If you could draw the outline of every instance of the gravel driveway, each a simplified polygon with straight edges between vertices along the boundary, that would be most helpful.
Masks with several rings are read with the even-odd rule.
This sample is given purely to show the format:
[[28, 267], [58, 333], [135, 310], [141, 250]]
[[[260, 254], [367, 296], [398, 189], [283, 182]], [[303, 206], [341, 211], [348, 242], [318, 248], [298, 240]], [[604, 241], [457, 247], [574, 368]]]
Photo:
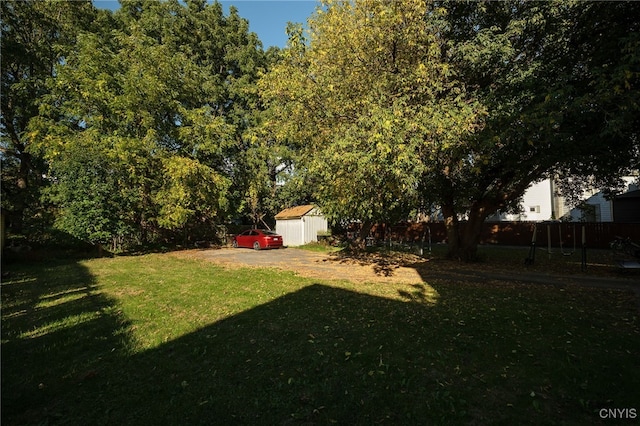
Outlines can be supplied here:
[[206, 250], [195, 252], [195, 256], [229, 267], [267, 267], [293, 271], [305, 277], [346, 280], [358, 282], [395, 282], [418, 283], [423, 281], [415, 269], [404, 267], [395, 267], [391, 270], [382, 271], [374, 265], [362, 263], [353, 260], [343, 259], [331, 254], [313, 252], [294, 248], [287, 248], [272, 250], [261, 250], [223, 248]]

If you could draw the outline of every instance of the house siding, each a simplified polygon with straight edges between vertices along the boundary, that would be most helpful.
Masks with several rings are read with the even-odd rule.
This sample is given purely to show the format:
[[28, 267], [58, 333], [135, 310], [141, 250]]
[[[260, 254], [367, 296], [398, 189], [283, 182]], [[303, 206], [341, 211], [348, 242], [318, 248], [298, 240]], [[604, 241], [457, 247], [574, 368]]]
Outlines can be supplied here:
[[578, 208], [572, 209], [569, 215], [571, 221], [584, 221], [607, 222], [613, 222], [613, 217], [612, 202], [606, 199], [602, 193], [599, 192], [585, 200], [585, 204], [593, 206], [594, 210], [594, 217], [590, 217], [589, 214]]
[[522, 200], [520, 213], [512, 214], [500, 213], [494, 217], [488, 220], [511, 221], [544, 221], [552, 219], [557, 213], [558, 205], [554, 206], [552, 195], [553, 189], [551, 180], [548, 179], [541, 182], [531, 185], [524, 195]]
[[[583, 202], [588, 205], [593, 206], [595, 217], [585, 212], [579, 208], [573, 208], [569, 214], [569, 220], [574, 221], [579, 221], [612, 222], [617, 221], [614, 214], [614, 206], [615, 202], [606, 198], [602, 192], [600, 191], [593, 193]], [[626, 187], [624, 193], [635, 190], [637, 187], [634, 183], [636, 178], [632, 177], [622, 177]]]
[[[578, 208], [569, 209], [563, 197], [556, 194], [557, 190], [552, 179], [548, 179], [531, 185], [524, 194], [520, 206], [521, 212], [514, 214], [498, 213], [487, 220], [490, 221], [531, 221], [538, 222], [552, 220], [560, 220], [596, 222], [614, 222], [613, 204], [611, 200], [607, 200], [602, 192], [590, 191], [585, 190], [582, 194], [585, 204], [593, 206], [589, 213]], [[634, 182], [636, 178], [632, 177], [623, 177], [628, 191], [635, 189]]]
[[317, 242], [317, 236], [318, 232], [323, 231], [327, 231], [327, 221], [324, 217], [317, 215], [307, 215], [302, 218], [304, 222], [304, 239], [305, 243], [313, 242]]
[[286, 246], [296, 246], [304, 244], [304, 237], [303, 230], [304, 224], [301, 219], [296, 219], [276, 220], [276, 232], [283, 237], [283, 244]]

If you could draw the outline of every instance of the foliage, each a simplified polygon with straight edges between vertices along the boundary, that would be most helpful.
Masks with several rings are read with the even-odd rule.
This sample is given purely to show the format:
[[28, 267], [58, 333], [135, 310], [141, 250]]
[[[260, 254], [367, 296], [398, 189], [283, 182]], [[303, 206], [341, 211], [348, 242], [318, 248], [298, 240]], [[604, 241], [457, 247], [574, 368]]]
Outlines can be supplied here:
[[[615, 77], [623, 69], [628, 71], [637, 67], [638, 55], [629, 53], [637, 43], [638, 25], [631, 16], [637, 14], [637, 6], [630, 3], [618, 3], [611, 7], [581, 2], [557, 2], [537, 3], [514, 2], [502, 3], [452, 4], [450, 34], [457, 43], [457, 57], [464, 80], [489, 111], [484, 127], [471, 140], [475, 161], [470, 173], [454, 182], [470, 190], [462, 211], [468, 210], [470, 223], [477, 223], [497, 209], [505, 207], [517, 199], [531, 183], [559, 173], [610, 180], [612, 176], [620, 176], [637, 166], [638, 156], [637, 122], [639, 106], [627, 96], [636, 97], [638, 73], [627, 72], [624, 85]], [[460, 237], [462, 246], [475, 243], [474, 236]], [[591, 28], [598, 27], [601, 34], [595, 40]], [[453, 208], [451, 216], [453, 222], [459, 209]], [[610, 113], [621, 119], [611, 120], [607, 118]]]
[[60, 206], [56, 221], [57, 227], [82, 240], [94, 243], [107, 244], [113, 242], [113, 237], [131, 234], [132, 219], [127, 214], [133, 210], [132, 197], [126, 197], [124, 191], [113, 191], [122, 185], [122, 177], [118, 175], [119, 168], [108, 152], [101, 151], [100, 141], [88, 140], [66, 146], [61, 154], [67, 161], [54, 163], [57, 168], [53, 170], [58, 179], [55, 184], [49, 187], [47, 193], [54, 205]]
[[[82, 234], [76, 224], [88, 224], [99, 220], [100, 237], [146, 241], [149, 232], [190, 230], [189, 238], [198, 238], [193, 233], [199, 226], [204, 232], [230, 215], [230, 195], [244, 191], [243, 182], [237, 179], [238, 170], [242, 170], [242, 134], [252, 123], [256, 97], [254, 81], [265, 60], [257, 39], [234, 8], [225, 18], [220, 4], [208, 4], [202, 1], [134, 2], [125, 1], [113, 17], [114, 22], [96, 31], [79, 33], [76, 45], [56, 68], [55, 77], [49, 80], [50, 94], [43, 96], [39, 116], [31, 121], [29, 135], [33, 148], [49, 165], [56, 193], [60, 195], [54, 198], [66, 218], [57, 222], [63, 229], [77, 236]], [[91, 169], [78, 169], [79, 157], [65, 153], [78, 153], [92, 143], [96, 146], [82, 154], [98, 156], [90, 163], [98, 162], [107, 174], [95, 174]], [[73, 195], [69, 189], [88, 182], [111, 190], [103, 195], [89, 187]], [[81, 193], [85, 200], [75, 200]], [[119, 220], [127, 226], [115, 225]]]
[[[289, 205], [319, 201], [330, 219], [368, 222], [392, 222], [439, 208], [447, 223], [451, 257], [475, 259], [480, 225], [490, 213], [513, 206], [531, 183], [559, 174], [571, 177], [574, 186], [584, 180], [611, 185], [612, 177], [637, 168], [640, 151], [638, 140], [638, 4], [631, 2], [437, 2], [328, 0], [311, 16], [306, 33], [301, 25], [289, 24], [289, 47], [263, 51], [259, 41], [233, 7], [225, 17], [222, 5], [201, 0], [123, 1], [118, 12], [99, 11], [88, 2], [46, 1], [2, 1], [2, 208], [9, 212], [11, 230], [20, 233], [27, 217], [44, 223], [55, 217], [58, 227], [90, 242], [147, 241], [151, 235], [179, 235], [189, 240], [225, 221], [248, 215], [256, 225]], [[468, 220], [463, 234], [457, 223]]]
[[262, 82], [262, 92], [279, 114], [280, 120], [287, 132], [282, 136], [304, 142], [301, 164], [315, 187], [324, 212], [331, 218], [387, 221], [402, 218], [420, 199], [418, 192], [420, 179], [429, 166], [423, 158], [456, 144], [456, 139], [472, 130], [480, 115], [465, 95], [464, 89], [442, 59], [445, 52], [445, 41], [438, 36], [440, 21], [423, 19], [427, 12], [426, 5], [417, 3], [364, 1], [360, 2], [330, 2], [309, 21], [311, 37], [308, 47], [300, 33], [293, 32], [287, 56]]
[[177, 228], [185, 225], [194, 215], [204, 221], [213, 221], [218, 213], [218, 208], [225, 208], [228, 181], [209, 168], [194, 160], [177, 156], [165, 159], [164, 170], [165, 177], [168, 181], [158, 193], [155, 201], [160, 207], [158, 223], [167, 228]]
[[[637, 6], [622, 2], [612, 5], [580, 2], [512, 3], [490, 3], [452, 4], [450, 36], [458, 43], [457, 58], [465, 80], [490, 111], [484, 129], [473, 137], [479, 151], [476, 172], [483, 182], [474, 189], [492, 194], [488, 200], [492, 206], [500, 203], [500, 199], [513, 200], [512, 193], [519, 193], [533, 181], [539, 180], [559, 171], [570, 171], [588, 177], [595, 175], [601, 179], [620, 175], [637, 165], [637, 104], [629, 99], [637, 90], [637, 75], [631, 72], [637, 65], [638, 57], [629, 52], [636, 52], [638, 29], [634, 18]], [[592, 28], [599, 28], [600, 36], [594, 39]], [[479, 200], [481, 195], [471, 193], [471, 200]]]
[[39, 98], [48, 92], [45, 82], [53, 73], [54, 65], [61, 61], [68, 49], [72, 46], [79, 31], [88, 29], [105, 18], [102, 14], [96, 12], [88, 1], [78, 1], [69, 3], [49, 1], [0, 1], [2, 30], [1, 44], [2, 62], [0, 95], [1, 103], [0, 128], [0, 148], [2, 163], [2, 207], [9, 216], [13, 232], [22, 233], [24, 221], [47, 214], [38, 202], [40, 188], [43, 184], [42, 175], [47, 166], [29, 151], [30, 143], [26, 133], [29, 120], [38, 115]]
[[[439, 206], [447, 224], [451, 256], [471, 260], [475, 257], [481, 224], [488, 215], [514, 204], [530, 184], [560, 172], [603, 177], [620, 174], [638, 165], [637, 45], [638, 41], [637, 7], [635, 3], [536, 2], [384, 2], [364, 1], [328, 1], [310, 21], [310, 42], [295, 32], [284, 59], [261, 83], [266, 100], [270, 103], [283, 130], [282, 138], [299, 140], [307, 154], [302, 161], [324, 209], [330, 216], [371, 221], [385, 221], [406, 217], [410, 210]], [[463, 234], [457, 224], [462, 217], [469, 221]], [[596, 27], [600, 35], [595, 39], [589, 29]]]
[[256, 113], [256, 125], [246, 131], [244, 135], [245, 147], [241, 157], [241, 161], [244, 167], [243, 174], [247, 189], [245, 201], [246, 207], [255, 226], [263, 226], [265, 220], [270, 220], [283, 208], [307, 203], [307, 192], [301, 184], [297, 171], [299, 153], [296, 145], [277, 140], [277, 130], [271, 127], [271, 121], [272, 111], [267, 110]]

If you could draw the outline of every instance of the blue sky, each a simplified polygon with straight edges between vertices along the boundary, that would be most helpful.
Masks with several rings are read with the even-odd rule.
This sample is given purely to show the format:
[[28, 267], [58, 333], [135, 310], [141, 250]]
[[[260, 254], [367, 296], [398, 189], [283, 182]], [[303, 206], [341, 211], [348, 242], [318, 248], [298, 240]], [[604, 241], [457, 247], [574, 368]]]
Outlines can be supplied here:
[[[271, 46], [285, 47], [287, 41], [286, 28], [287, 22], [293, 22], [305, 24], [307, 19], [314, 11], [318, 4], [316, 0], [219, 0], [227, 14], [231, 5], [235, 6], [240, 16], [248, 20], [250, 25], [250, 31], [255, 32], [262, 42], [265, 50]], [[95, 0], [94, 3], [96, 7], [114, 10], [120, 6], [117, 0]]]
[[219, 2], [225, 6], [225, 11], [228, 12], [228, 6], [232, 5], [236, 7], [240, 16], [248, 20], [250, 25], [250, 31], [255, 32], [262, 42], [265, 50], [270, 46], [285, 47], [287, 41], [286, 28], [287, 22], [293, 22], [306, 24], [306, 20], [315, 10], [318, 4], [315, 0], [224, 0]]

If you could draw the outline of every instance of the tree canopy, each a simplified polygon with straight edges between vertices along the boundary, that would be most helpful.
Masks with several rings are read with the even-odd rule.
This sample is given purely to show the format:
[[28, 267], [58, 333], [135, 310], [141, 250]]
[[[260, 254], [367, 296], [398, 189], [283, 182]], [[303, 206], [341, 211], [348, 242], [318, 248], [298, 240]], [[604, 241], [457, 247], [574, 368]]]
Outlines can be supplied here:
[[267, 58], [256, 36], [248, 31], [248, 24], [233, 7], [226, 17], [220, 4], [194, 0], [183, 3], [174, 0], [163, 2], [122, 1], [120, 8], [105, 26], [78, 32], [76, 43], [68, 48], [54, 66], [39, 101], [39, 110], [31, 119], [26, 133], [32, 152], [44, 159], [55, 182], [46, 191], [59, 210], [58, 225], [75, 236], [102, 243], [116, 241], [125, 236], [145, 243], [148, 234], [164, 229], [188, 234], [212, 227], [238, 212], [230, 205], [234, 194], [243, 192], [242, 181], [236, 177], [243, 171], [244, 133], [255, 124], [257, 96], [255, 86], [258, 73], [266, 68]]
[[0, 51], [2, 62], [0, 96], [1, 104], [0, 127], [0, 147], [2, 166], [2, 207], [8, 212], [15, 232], [22, 233], [24, 210], [38, 211], [39, 195], [42, 174], [46, 169], [46, 165], [30, 151], [30, 141], [27, 135], [27, 128], [31, 119], [38, 116], [40, 97], [47, 93], [46, 81], [54, 75], [54, 67], [63, 58], [65, 53], [75, 42], [77, 34], [81, 31], [89, 31], [105, 19], [104, 15], [96, 11], [88, 1], [69, 2], [21, 1], [0, 1], [2, 35]]
[[474, 259], [481, 225], [490, 213], [513, 206], [532, 183], [554, 176], [572, 177], [574, 183], [583, 178], [611, 184], [612, 178], [639, 167], [639, 3], [566, 1], [534, 2], [515, 0], [501, 2], [330, 0], [323, 2], [306, 26], [289, 24], [289, 46], [266, 51], [233, 6], [226, 16], [220, 3], [202, 0], [124, 1], [116, 12], [98, 10], [89, 2], [2, 1], [2, 208], [11, 213], [11, 227], [20, 233], [22, 218], [54, 217], [57, 228], [93, 243], [145, 242], [158, 237], [195, 238], [240, 215], [258, 225], [268, 215], [298, 202], [316, 202], [333, 220], [358, 220], [364, 223], [398, 221], [422, 212], [438, 211], [447, 226], [451, 257]]
[[[309, 42], [291, 44], [285, 59], [260, 83], [266, 100], [277, 112], [278, 122], [286, 131], [283, 137], [298, 140], [305, 154], [301, 162], [321, 204], [331, 216], [363, 220], [392, 220], [414, 209], [437, 206], [447, 225], [451, 256], [473, 260], [481, 226], [487, 216], [516, 202], [530, 184], [560, 172], [608, 177], [638, 166], [638, 22], [638, 6], [634, 3], [546, 2], [395, 2], [330, 0], [310, 19]], [[467, 219], [463, 231], [459, 225], [461, 218]]]

